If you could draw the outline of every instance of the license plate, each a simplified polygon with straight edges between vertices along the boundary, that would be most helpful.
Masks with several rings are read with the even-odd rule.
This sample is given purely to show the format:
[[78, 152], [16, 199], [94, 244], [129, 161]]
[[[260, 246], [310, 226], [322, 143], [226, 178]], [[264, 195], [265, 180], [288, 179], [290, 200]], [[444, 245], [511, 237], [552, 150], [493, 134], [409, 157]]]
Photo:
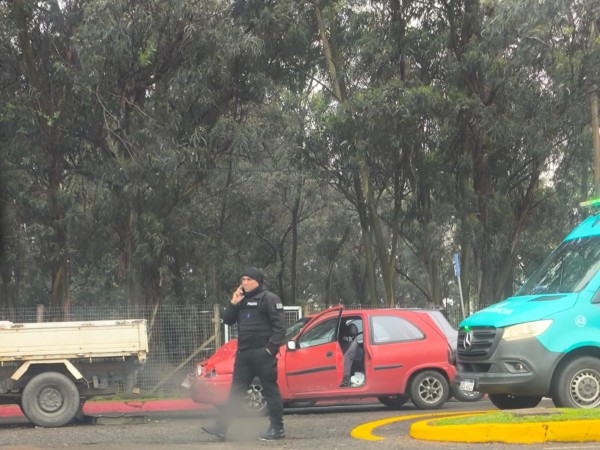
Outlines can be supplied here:
[[459, 385], [459, 389], [463, 391], [472, 392], [474, 389], [475, 384], [474, 380], [461, 380], [460, 384]]

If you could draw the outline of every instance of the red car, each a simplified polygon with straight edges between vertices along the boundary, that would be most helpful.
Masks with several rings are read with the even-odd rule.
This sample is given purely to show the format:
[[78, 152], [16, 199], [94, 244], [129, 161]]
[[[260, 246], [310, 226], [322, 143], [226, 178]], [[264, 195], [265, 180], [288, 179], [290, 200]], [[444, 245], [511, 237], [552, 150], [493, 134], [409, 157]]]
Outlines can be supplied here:
[[[454, 351], [451, 342], [456, 342], [456, 332], [439, 311], [404, 309], [344, 310], [341, 305], [304, 318], [287, 328], [287, 344], [281, 347], [278, 364], [278, 383], [286, 406], [295, 403], [313, 403], [324, 400], [376, 397], [386, 406], [398, 407], [410, 400], [419, 409], [436, 409], [442, 406], [452, 394], [455, 374]], [[198, 403], [212, 404], [218, 407], [226, 402], [230, 387], [237, 342], [235, 338], [222, 346], [208, 359], [198, 364], [190, 382], [191, 398]], [[349, 324], [353, 324], [359, 349], [352, 365], [351, 387], [340, 387], [343, 376], [343, 351], [349, 338], [341, 336], [340, 330], [347, 329]], [[259, 382], [255, 381], [249, 388], [244, 407], [258, 412], [266, 407]]]

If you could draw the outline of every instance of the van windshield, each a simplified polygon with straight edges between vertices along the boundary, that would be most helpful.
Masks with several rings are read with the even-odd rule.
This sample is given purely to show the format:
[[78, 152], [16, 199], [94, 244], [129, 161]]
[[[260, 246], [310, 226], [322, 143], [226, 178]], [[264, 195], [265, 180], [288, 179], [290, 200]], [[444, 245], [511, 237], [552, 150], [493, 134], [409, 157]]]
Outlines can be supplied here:
[[600, 236], [595, 236], [571, 240], [563, 243], [546, 259], [541, 267], [532, 275], [516, 294], [517, 296], [577, 292], [583, 289], [600, 269]]

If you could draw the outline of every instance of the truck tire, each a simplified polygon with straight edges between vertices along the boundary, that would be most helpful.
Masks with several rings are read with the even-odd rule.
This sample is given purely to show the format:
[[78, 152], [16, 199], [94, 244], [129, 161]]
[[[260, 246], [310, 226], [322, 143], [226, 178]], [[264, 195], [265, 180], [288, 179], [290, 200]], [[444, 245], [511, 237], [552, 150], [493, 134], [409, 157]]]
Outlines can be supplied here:
[[41, 427], [60, 427], [66, 425], [74, 419], [78, 412], [80, 405], [79, 391], [72, 380], [63, 374], [56, 372], [46, 372], [35, 376], [28, 382], [23, 391], [21, 407], [25, 416], [34, 424]]
[[492, 403], [498, 408], [502, 410], [520, 409], [527, 408], [532, 408], [537, 406], [542, 400], [542, 396], [516, 396], [509, 394], [489, 394], [489, 398]]
[[381, 403], [389, 408], [394, 409], [398, 409], [410, 400], [409, 396], [405, 394], [400, 394], [393, 396], [381, 396], [377, 397], [380, 402]]
[[418, 409], [438, 409], [445, 403], [449, 395], [449, 385], [443, 374], [433, 370], [426, 370], [415, 375], [410, 384], [409, 394], [412, 402]]
[[553, 402], [556, 407], [576, 408], [595, 408], [600, 406], [600, 360], [592, 357], [581, 357], [573, 360], [559, 370], [552, 388], [552, 398]]

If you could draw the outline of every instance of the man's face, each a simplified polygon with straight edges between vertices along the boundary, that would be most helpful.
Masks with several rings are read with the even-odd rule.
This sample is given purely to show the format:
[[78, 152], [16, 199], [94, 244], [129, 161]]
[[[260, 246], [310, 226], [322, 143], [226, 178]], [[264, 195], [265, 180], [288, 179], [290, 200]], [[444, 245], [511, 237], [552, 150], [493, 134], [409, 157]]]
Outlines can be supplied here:
[[253, 290], [259, 286], [259, 283], [255, 280], [249, 277], [245, 276], [241, 278], [242, 286], [245, 292], [249, 292]]

